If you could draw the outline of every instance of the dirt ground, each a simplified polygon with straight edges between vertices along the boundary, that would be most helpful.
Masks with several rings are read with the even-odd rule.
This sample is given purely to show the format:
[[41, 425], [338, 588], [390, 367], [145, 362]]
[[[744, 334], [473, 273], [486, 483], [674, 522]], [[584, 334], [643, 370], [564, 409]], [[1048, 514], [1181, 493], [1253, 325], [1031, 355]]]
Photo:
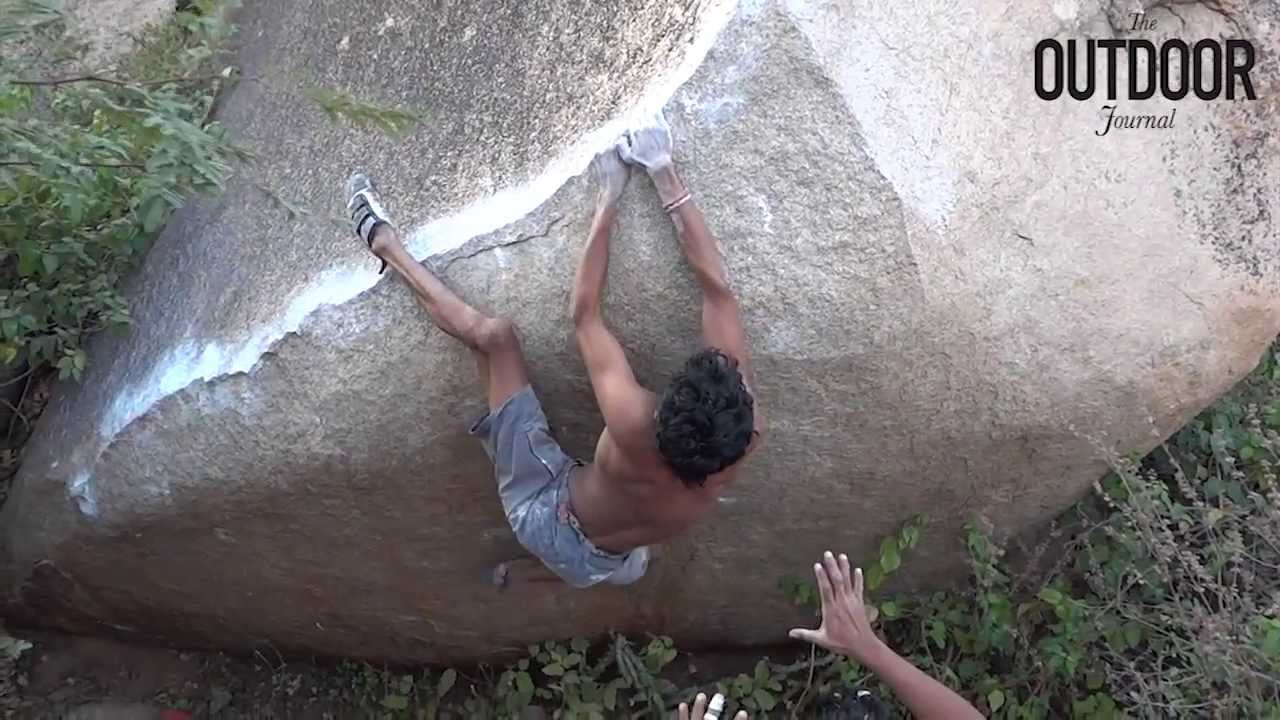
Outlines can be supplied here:
[[179, 710], [187, 715], [169, 713], [168, 718], [289, 718], [314, 719], [370, 716], [373, 712], [362, 709], [348, 680], [352, 674], [341, 666], [292, 661], [262, 656], [246, 659], [214, 653], [191, 652], [127, 644], [109, 639], [65, 636], [29, 631], [12, 631], [35, 645], [18, 663], [16, 693], [0, 702], [9, 718], [74, 718], [78, 720], [148, 720], [166, 717], [164, 710]]
[[[78, 637], [16, 628], [8, 632], [34, 644], [9, 671], [8, 682], [0, 684], [0, 717], [18, 719], [117, 720], [188, 720], [279, 719], [318, 720], [395, 717], [382, 706], [383, 688], [370, 686], [367, 666], [357, 663], [320, 662], [259, 654], [249, 658], [126, 643], [106, 638]], [[664, 675], [683, 686], [748, 671], [759, 660], [762, 650], [681, 656]], [[477, 671], [460, 671], [455, 692], [483, 691], [484, 681]], [[540, 720], [544, 715], [534, 711], [524, 720]], [[392, 676], [402, 677], [400, 668]]]

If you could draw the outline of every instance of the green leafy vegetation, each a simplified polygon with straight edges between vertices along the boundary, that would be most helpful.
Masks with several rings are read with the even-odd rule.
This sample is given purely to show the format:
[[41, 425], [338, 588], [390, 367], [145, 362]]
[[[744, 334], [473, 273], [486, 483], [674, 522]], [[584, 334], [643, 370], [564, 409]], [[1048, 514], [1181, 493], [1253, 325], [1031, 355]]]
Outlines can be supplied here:
[[470, 676], [451, 669], [405, 673], [358, 663], [344, 663], [338, 670], [339, 683], [348, 699], [368, 716], [391, 720], [415, 718], [516, 718], [525, 710], [539, 706], [553, 717], [592, 719], [663, 716], [677, 688], [663, 673], [679, 654], [668, 638], [652, 638], [639, 646], [622, 636], [615, 635], [594, 647], [581, 638], [565, 642], [545, 642], [528, 647], [527, 656], [497, 672], [483, 666]]
[[366, 700], [374, 713], [386, 718], [410, 717], [407, 712], [413, 704], [417, 717], [438, 718], [440, 705], [450, 693], [457, 681], [458, 675], [456, 670], [448, 669], [438, 672], [426, 670], [415, 673], [397, 673], [376, 669], [369, 665], [347, 662], [340, 667], [339, 673], [349, 679], [349, 686], [356, 696]]
[[[79, 377], [87, 365], [82, 340], [98, 330], [127, 326], [131, 319], [119, 288], [122, 277], [135, 266], [173, 210], [194, 193], [221, 189], [235, 161], [246, 156], [209, 115], [220, 83], [232, 79], [233, 70], [217, 71], [212, 62], [215, 51], [231, 31], [216, 0], [201, 0], [175, 18], [173, 24], [145, 39], [138, 57], [109, 73], [88, 73], [76, 62], [77, 50], [55, 5], [45, 2], [9, 0], [0, 4], [0, 34], [10, 51], [0, 66], [0, 367], [56, 368], [61, 377]], [[146, 60], [157, 53], [167, 58], [162, 66]]]

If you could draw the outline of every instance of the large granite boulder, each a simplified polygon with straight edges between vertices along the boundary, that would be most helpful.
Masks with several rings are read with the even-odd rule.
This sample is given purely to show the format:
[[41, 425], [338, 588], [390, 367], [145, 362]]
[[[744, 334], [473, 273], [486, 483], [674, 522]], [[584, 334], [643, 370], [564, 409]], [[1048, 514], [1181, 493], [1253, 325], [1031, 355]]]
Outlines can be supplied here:
[[[870, 0], [739, 4], [630, 0], [624, 9], [549, 0], [524, 3], [436, 3], [432, 8], [291, 0], [253, 5], [241, 16], [246, 81], [227, 98], [222, 117], [263, 155], [259, 179], [317, 207], [314, 215], [287, 223], [243, 180], [222, 198], [190, 207], [166, 231], [131, 290], [138, 326], [127, 336], [97, 338], [85, 382], [63, 386], [44, 419], [4, 513], [0, 584], [10, 612], [33, 622], [243, 649], [270, 643], [281, 650], [445, 662], [484, 660], [542, 638], [620, 631], [670, 633], [688, 647], [780, 641], [796, 613], [777, 585], [830, 546], [861, 556], [912, 513], [933, 519], [902, 577], [907, 584], [945, 583], [964, 570], [959, 528], [977, 513], [1008, 533], [1033, 527], [1070, 505], [1105, 471], [1107, 454], [1149, 448], [1247, 372], [1280, 328], [1280, 295], [1274, 282], [1277, 210], [1277, 10], [1260, 2], [1225, 15], [1198, 4], [1150, 11], [1181, 37], [1242, 35], [1259, 45], [1255, 102], [1180, 102], [1174, 128], [1097, 134], [1099, 103], [1035, 98], [1030, 51], [1041, 37], [1108, 37], [1124, 24], [1110, 4], [877, 3]], [[723, 245], [744, 309], [771, 428], [766, 445], [711, 518], [661, 548], [649, 577], [635, 587], [498, 593], [488, 583], [493, 565], [520, 554], [496, 500], [489, 462], [465, 431], [484, 406], [468, 353], [430, 324], [400, 283], [373, 275], [374, 261], [330, 219], [344, 174], [358, 165], [376, 172], [416, 251], [471, 302], [516, 321], [554, 431], [570, 452], [588, 456], [602, 424], [572, 340], [567, 304], [573, 266], [586, 235], [592, 187], [578, 172], [633, 116], [666, 105], [686, 178]], [[606, 310], [642, 381], [657, 387], [698, 342], [697, 294], [652, 187], [637, 177], [625, 195]], [[424, 108], [430, 120], [403, 144], [331, 125], [297, 94], [310, 81]], [[1167, 112], [1169, 102], [1151, 99], [1135, 112]]]

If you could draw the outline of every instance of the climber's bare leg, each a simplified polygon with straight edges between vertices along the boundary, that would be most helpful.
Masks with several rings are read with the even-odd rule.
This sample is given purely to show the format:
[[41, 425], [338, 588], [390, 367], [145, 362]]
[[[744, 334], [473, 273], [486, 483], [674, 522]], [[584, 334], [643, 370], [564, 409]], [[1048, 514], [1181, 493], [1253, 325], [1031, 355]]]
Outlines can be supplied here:
[[[482, 383], [487, 384], [489, 376], [489, 362], [485, 354], [472, 349], [472, 355], [477, 364], [478, 373]], [[414, 299], [419, 306], [430, 316], [432, 309], [431, 305], [420, 293], [412, 292]]]
[[394, 228], [388, 224], [380, 224], [372, 231], [372, 252], [389, 264], [410, 288], [435, 325], [470, 348], [476, 358], [482, 381], [485, 385], [489, 409], [495, 410], [514, 394], [530, 383], [519, 341], [511, 321], [485, 316], [460, 298], [439, 279], [408, 253]]
[[516, 559], [501, 563], [493, 570], [493, 582], [495, 586], [504, 591], [515, 589], [538, 589], [563, 583], [562, 579], [545, 566], [543, 562], [534, 556], [523, 556]]

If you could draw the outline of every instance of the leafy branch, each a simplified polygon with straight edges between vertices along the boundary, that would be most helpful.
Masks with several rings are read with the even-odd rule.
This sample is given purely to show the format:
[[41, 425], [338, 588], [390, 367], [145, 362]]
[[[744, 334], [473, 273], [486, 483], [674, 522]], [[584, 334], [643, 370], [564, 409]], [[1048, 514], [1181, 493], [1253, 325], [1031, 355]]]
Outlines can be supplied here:
[[216, 73], [192, 76], [180, 76], [151, 80], [123, 80], [95, 75], [85, 75], [72, 77], [52, 79], [38, 79], [6, 80], [11, 85], [27, 87], [57, 87], [79, 83], [101, 83], [120, 87], [147, 88], [173, 84], [205, 82], [226, 79], [235, 76], [234, 68], [229, 67]]
[[[231, 68], [212, 71], [213, 43], [230, 32], [215, 0], [198, 0], [197, 13], [178, 13], [173, 23], [154, 36], [165, 55], [124, 65], [118, 74], [52, 75], [40, 53], [17, 53], [0, 68], [0, 231], [0, 364], [28, 374], [54, 368], [61, 377], [80, 377], [88, 363], [80, 344], [90, 333], [131, 323], [119, 282], [137, 264], [171, 212], [193, 194], [220, 190], [235, 163], [246, 157], [217, 123], [204, 123], [216, 84], [235, 75]], [[71, 45], [55, 6], [42, 0], [0, 0], [0, 24], [5, 38], [26, 38], [35, 47]], [[169, 69], [166, 78], [145, 77], [155, 66]]]
[[304, 95], [315, 103], [332, 118], [345, 120], [355, 126], [366, 128], [374, 128], [393, 136], [402, 137], [408, 134], [418, 124], [425, 119], [420, 113], [387, 107], [359, 100], [348, 94], [320, 88], [309, 88], [304, 91]]
[[[65, 164], [79, 167], [98, 168], [126, 168], [143, 170], [146, 166], [140, 163], [117, 163], [95, 162], [71, 161]], [[0, 161], [0, 166], [19, 166], [40, 167], [42, 163], [31, 161]]]

